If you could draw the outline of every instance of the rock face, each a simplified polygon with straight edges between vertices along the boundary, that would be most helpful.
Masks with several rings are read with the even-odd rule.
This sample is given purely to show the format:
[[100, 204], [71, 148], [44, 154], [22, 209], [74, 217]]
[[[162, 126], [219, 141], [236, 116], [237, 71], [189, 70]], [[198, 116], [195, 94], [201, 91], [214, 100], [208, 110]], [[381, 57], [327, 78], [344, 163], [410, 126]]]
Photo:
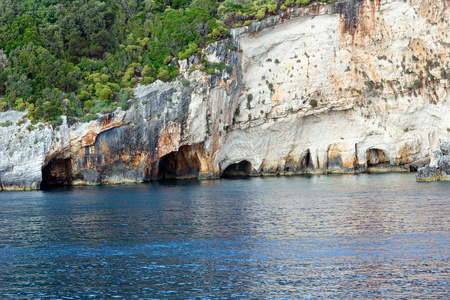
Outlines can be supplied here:
[[[29, 189], [57, 185], [95, 185], [179, 178], [217, 178], [221, 176], [283, 175], [313, 173], [346, 173], [408, 171], [415, 170], [429, 163], [435, 148], [443, 141], [449, 139], [450, 91], [450, 2], [446, 0], [377, 1], [353, 0], [290, 10], [250, 26], [232, 30], [233, 40], [215, 43], [204, 50], [209, 61], [232, 65], [234, 70], [210, 76], [199, 70], [189, 72], [190, 66], [200, 67], [196, 57], [180, 62], [180, 77], [176, 82], [164, 83], [159, 81], [149, 86], [135, 88], [135, 98], [129, 102], [130, 109], [104, 116], [88, 124], [77, 124], [69, 128], [65, 123], [56, 130], [44, 125], [31, 129], [27, 123], [16, 125], [24, 113], [10, 112], [0, 114], [0, 123], [10, 120], [13, 125], [0, 128], [3, 142], [0, 146], [0, 184], [3, 189]], [[180, 80], [184, 77], [190, 81], [190, 86], [183, 86]], [[243, 51], [231, 50], [237, 47]]]
[[417, 181], [450, 181], [450, 141], [446, 141], [440, 145], [440, 150], [434, 151], [431, 155], [431, 159], [430, 164], [426, 166], [419, 169], [416, 177]]

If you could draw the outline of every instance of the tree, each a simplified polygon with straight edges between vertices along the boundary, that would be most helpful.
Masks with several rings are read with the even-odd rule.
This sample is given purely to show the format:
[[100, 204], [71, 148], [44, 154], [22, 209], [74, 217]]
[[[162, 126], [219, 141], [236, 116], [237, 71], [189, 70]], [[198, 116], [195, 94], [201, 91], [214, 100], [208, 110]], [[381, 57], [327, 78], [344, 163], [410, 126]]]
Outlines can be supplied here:
[[197, 8], [201, 8], [207, 11], [208, 11], [211, 16], [215, 16], [217, 13], [218, 6], [219, 6], [217, 1], [211, 0], [193, 0], [190, 5], [189, 8], [192, 9]]
[[139, 8], [143, 1], [141, 0], [115, 0], [122, 8], [124, 10], [125, 16], [125, 24], [136, 15], [139, 10]]
[[0, 71], [4, 70], [5, 68], [9, 66], [9, 61], [7, 57], [5, 52], [1, 49], [0, 50]]
[[19, 1], [15, 0], [1, 0], [0, 3], [0, 26], [3, 24], [8, 23], [17, 15], [18, 11], [18, 7]]
[[34, 19], [28, 15], [23, 15], [15, 20], [6, 32], [0, 33], [0, 48], [6, 49], [4, 50], [8, 53], [19, 47], [32, 43], [40, 46], [43, 42], [43, 38], [39, 35], [37, 27], [38, 21]]
[[70, 10], [66, 11], [64, 18], [60, 21], [62, 33], [65, 38], [69, 38], [74, 32], [79, 32], [82, 37], [88, 37], [103, 30], [108, 26], [111, 26], [111, 19], [114, 19], [107, 10], [108, 8], [104, 2], [96, 1], [79, 0], [74, 2]]

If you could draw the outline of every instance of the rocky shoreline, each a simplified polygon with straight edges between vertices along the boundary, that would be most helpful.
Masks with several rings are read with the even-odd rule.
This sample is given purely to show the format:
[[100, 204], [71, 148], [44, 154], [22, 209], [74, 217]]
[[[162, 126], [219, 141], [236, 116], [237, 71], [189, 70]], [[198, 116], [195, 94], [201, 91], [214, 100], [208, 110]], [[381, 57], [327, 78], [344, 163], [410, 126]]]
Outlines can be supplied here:
[[440, 145], [440, 149], [433, 152], [431, 156], [430, 164], [426, 166], [419, 169], [416, 177], [417, 181], [429, 182], [434, 181], [450, 181], [450, 141], [446, 141]]

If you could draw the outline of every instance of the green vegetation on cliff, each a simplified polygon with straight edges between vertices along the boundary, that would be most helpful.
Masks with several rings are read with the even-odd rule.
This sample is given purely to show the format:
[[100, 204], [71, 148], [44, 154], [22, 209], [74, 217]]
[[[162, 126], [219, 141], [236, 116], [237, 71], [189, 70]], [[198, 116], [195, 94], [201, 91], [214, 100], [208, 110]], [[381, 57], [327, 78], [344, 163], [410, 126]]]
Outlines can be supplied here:
[[251, 21], [258, 20], [291, 6], [308, 4], [311, 0], [226, 0], [222, 2], [210, 0], [76, 0], [0, 0], [0, 112], [10, 109], [23, 110], [28, 109], [28, 116], [33, 122], [44, 121], [57, 125], [62, 122], [61, 115], [67, 115], [70, 122], [77, 120], [87, 121], [97, 118], [96, 113], [112, 112], [118, 106], [127, 109], [126, 101], [133, 96], [131, 88], [140, 83], [148, 84], [157, 79], [168, 81], [178, 76], [177, 61], [188, 58], [209, 43], [228, 37], [230, 27], [249, 25]]

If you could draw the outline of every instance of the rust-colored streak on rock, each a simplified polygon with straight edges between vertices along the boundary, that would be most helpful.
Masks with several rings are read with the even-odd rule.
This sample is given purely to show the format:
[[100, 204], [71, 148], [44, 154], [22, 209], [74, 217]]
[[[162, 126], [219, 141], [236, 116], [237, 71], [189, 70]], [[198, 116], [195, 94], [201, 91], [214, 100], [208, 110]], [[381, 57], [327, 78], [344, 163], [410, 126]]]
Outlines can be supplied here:
[[83, 137], [82, 137], [81, 141], [81, 145], [82, 147], [89, 146], [94, 144], [98, 133], [93, 132], [89, 132]]
[[396, 162], [399, 164], [405, 164], [410, 163], [413, 161], [411, 156], [418, 152], [410, 146], [412, 145], [409, 143], [407, 143], [403, 145], [399, 150], [396, 157]]
[[162, 129], [161, 129], [158, 141], [158, 150], [157, 159], [171, 152], [178, 150], [178, 142], [180, 139], [181, 128], [180, 125], [172, 122], [168, 126], [165, 122]]
[[314, 5], [310, 5], [309, 8], [311, 14], [319, 14], [321, 10], [324, 6], [323, 4], [312, 4]]
[[151, 158], [151, 154], [147, 152], [143, 152], [142, 155], [144, 155], [143, 161], [145, 160], [146, 165], [151, 165], [152, 161], [153, 162]]
[[122, 152], [119, 156], [120, 160], [125, 163], [130, 161], [131, 157], [129, 153], [125, 152]]
[[376, 8], [376, 3], [373, 1], [368, 2], [370, 3], [371, 11], [371, 18], [374, 28], [376, 24], [375, 25], [376, 20], [375, 16]]
[[139, 166], [147, 166], [151, 165], [152, 162], [150, 154], [144, 151], [136, 155], [135, 156], [134, 162], [134, 166], [138, 167]]
[[101, 127], [102, 129], [107, 128], [112, 124], [113, 120], [113, 119], [112, 115], [108, 115], [102, 120]]
[[142, 155], [136, 155], [135, 157], [134, 166], [139, 166], [141, 163], [142, 159]]
[[[359, 40], [363, 41], [365, 38], [370, 37], [376, 33], [376, 20], [375, 13], [376, 11], [375, 2], [369, 1], [370, 5], [368, 6], [363, 2], [359, 10], [358, 16], [356, 22], [357, 29], [355, 27], [355, 33], [357, 33]], [[363, 45], [366, 43], [360, 43]]]
[[282, 102], [284, 97], [283, 96], [283, 91], [281, 87], [279, 88], [277, 88], [277, 84], [274, 84], [273, 88], [275, 92], [273, 94], [271, 98], [271, 102], [273, 103], [277, 103]]
[[109, 147], [107, 143], [108, 142], [102, 141], [101, 141], [99, 145], [101, 151], [104, 156], [108, 155], [110, 151], [109, 152]]
[[100, 133], [113, 128], [120, 128], [123, 126], [127, 126], [134, 125], [131, 123], [124, 123], [123, 121], [124, 113], [115, 118], [112, 114], [106, 116], [101, 120], [101, 124], [98, 124], [98, 122], [93, 122], [86, 131], [88, 131], [81, 139], [81, 147], [88, 146], [95, 144], [96, 138]]
[[44, 165], [47, 165], [48, 162], [53, 159], [64, 159], [68, 157], [68, 153], [69, 149], [68, 147], [64, 147], [66, 148], [58, 149], [58, 151], [50, 153], [50, 152], [46, 155], [44, 161]]

